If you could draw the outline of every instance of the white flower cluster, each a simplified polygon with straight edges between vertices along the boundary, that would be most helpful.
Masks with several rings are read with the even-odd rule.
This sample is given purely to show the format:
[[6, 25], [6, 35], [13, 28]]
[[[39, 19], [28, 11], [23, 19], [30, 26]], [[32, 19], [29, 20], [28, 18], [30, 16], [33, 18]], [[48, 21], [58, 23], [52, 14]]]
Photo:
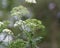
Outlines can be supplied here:
[[13, 8], [11, 12], [11, 16], [18, 16], [20, 19], [24, 17], [28, 17], [26, 16], [30, 14], [29, 10], [25, 7], [20, 5], [21, 6], [15, 7]]
[[15, 12], [11, 15], [14, 16], [20, 16], [21, 18], [20, 13], [21, 12]]
[[30, 29], [26, 23], [25, 21], [20, 20], [18, 21], [14, 24], [14, 27], [20, 27], [18, 28], [29, 32], [30, 30]]
[[13, 35], [12, 31], [8, 29], [3, 29], [5, 30], [1, 31], [9, 34], [12, 34]]
[[36, 3], [36, 0], [25, 0], [26, 2], [31, 3]]
[[3, 25], [5, 24], [2, 22], [0, 22], [0, 27]]
[[4, 29], [0, 34], [0, 43], [2, 40], [2, 44], [6, 45], [7, 46], [13, 39], [13, 35], [12, 31], [8, 29]]
[[8, 43], [9, 43], [13, 40], [13, 36], [5, 34], [6, 33], [0, 33], [0, 43], [2, 40], [2, 44], [6, 45], [7, 47]]
[[14, 27], [23, 25], [25, 22], [26, 21], [18, 20], [20, 21], [16, 21], [16, 24], [15, 22]]

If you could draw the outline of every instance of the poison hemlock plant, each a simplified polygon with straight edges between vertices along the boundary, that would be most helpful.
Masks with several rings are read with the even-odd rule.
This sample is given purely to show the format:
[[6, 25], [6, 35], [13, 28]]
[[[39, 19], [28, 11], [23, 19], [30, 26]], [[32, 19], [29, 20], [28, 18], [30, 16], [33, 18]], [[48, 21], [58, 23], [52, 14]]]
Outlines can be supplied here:
[[[15, 22], [14, 27], [14, 28], [18, 28], [20, 32], [18, 33], [20, 34], [14, 35], [15, 34], [11, 31], [13, 30], [8, 29], [8, 22], [0, 22], [0, 37], [1, 39], [0, 40], [1, 44], [5, 45], [5, 47], [10, 48], [39, 48], [37, 45], [39, 40], [40, 42], [43, 37], [44, 39], [45, 27], [40, 20], [28, 18], [28, 16], [26, 15], [30, 14], [30, 13], [26, 7], [22, 6], [18, 6], [18, 7], [13, 8], [11, 12], [11, 16], [18, 16], [19, 19]], [[26, 17], [27, 17], [27, 18], [26, 19]], [[23, 18], [23, 19], [22, 20], [22, 18]], [[26, 20], [23, 20], [24, 19]], [[4, 37], [1, 37], [2, 36]]]
[[[17, 7], [13, 8], [11, 12], [11, 16], [18, 16], [20, 19], [19, 20], [15, 22], [14, 27], [15, 28], [19, 28], [20, 32], [21, 30], [20, 35], [18, 33], [17, 37], [18, 38], [13, 41], [11, 43], [8, 48], [40, 48], [37, 46], [37, 42], [43, 38], [43, 34], [45, 31], [45, 26], [41, 24], [43, 23], [39, 20], [35, 19], [30, 19], [22, 20], [23, 16], [27, 17], [26, 16], [28, 13], [29, 15], [29, 12], [26, 7], [22, 6]], [[39, 35], [38, 36], [38, 34], [39, 34]], [[19, 36], [18, 37], [18, 35], [19, 35]]]

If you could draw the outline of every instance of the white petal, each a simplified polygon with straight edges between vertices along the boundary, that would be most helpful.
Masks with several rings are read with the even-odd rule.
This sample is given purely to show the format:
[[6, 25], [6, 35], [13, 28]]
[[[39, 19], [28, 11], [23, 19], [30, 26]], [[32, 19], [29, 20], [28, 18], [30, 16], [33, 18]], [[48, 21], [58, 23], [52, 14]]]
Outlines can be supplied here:
[[25, 0], [26, 2], [31, 3], [36, 3], [36, 0]]
[[33, 0], [33, 3], [36, 3], [36, 0]]

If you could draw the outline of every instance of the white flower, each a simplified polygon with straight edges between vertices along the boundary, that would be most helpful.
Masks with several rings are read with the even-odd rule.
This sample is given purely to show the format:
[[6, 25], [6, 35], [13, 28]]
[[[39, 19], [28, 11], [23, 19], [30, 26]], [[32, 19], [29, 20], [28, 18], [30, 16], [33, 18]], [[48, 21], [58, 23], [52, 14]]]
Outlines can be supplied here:
[[18, 26], [18, 24], [14, 24], [14, 27]]
[[24, 21], [20, 20], [18, 21], [16, 21], [16, 24], [15, 22], [14, 27], [19, 26], [24, 24], [22, 23], [26, 23]]
[[36, 3], [36, 0], [25, 0], [26, 2], [31, 3]]
[[18, 21], [18, 25], [21, 25], [23, 22], [24, 21], [20, 20]]
[[24, 20], [23, 23], [26, 23]]
[[11, 30], [7, 29], [5, 29], [1, 32], [5, 32], [9, 34], [13, 34]]
[[0, 22], [0, 24], [3, 24], [3, 22]]

